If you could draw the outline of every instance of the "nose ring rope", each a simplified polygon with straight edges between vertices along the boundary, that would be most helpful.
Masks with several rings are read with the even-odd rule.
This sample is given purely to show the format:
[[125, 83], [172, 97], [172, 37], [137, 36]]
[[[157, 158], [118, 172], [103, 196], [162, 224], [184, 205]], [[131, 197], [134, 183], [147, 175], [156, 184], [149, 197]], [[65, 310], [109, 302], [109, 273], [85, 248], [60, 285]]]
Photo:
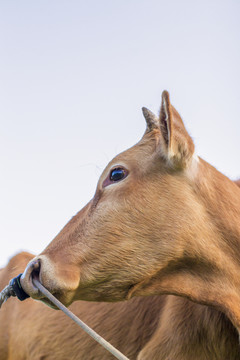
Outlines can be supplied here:
[[[98, 334], [87, 325], [75, 315], [67, 308], [47, 290], [38, 280], [33, 278], [32, 280], [35, 287], [43, 294], [57, 307], [61, 310], [68, 316], [76, 323], [89, 335], [97, 342], [101, 345], [115, 357], [120, 360], [131, 360], [125, 356], [118, 350]], [[17, 289], [20, 283], [19, 281], [14, 281], [14, 287], [12, 281], [19, 277], [11, 280], [9, 285], [4, 288], [2, 292], [0, 292], [0, 308], [3, 303], [11, 296], [17, 296], [21, 300], [15, 291], [17, 285]]]

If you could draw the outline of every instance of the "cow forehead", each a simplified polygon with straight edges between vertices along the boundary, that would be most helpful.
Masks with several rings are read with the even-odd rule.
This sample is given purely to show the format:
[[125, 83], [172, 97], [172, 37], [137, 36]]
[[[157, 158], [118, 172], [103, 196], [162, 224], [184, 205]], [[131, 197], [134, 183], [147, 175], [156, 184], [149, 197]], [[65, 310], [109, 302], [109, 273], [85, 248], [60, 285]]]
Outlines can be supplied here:
[[150, 136], [147, 134], [136, 144], [130, 148], [124, 151], [113, 158], [106, 167], [102, 175], [107, 175], [107, 171], [108, 171], [118, 165], [123, 166], [130, 170], [137, 169], [143, 171], [151, 165], [151, 163], [155, 162], [156, 158], [156, 140], [154, 136]]

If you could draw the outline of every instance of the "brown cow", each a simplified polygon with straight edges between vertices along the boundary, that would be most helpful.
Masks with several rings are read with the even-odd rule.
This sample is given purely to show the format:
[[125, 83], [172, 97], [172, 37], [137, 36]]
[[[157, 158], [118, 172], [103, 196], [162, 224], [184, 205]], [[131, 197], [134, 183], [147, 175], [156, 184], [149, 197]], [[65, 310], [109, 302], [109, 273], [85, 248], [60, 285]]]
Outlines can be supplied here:
[[[215, 306], [227, 314], [239, 330], [238, 281], [237, 273], [238, 269], [239, 207], [240, 200], [237, 186], [205, 162], [194, 155], [194, 146], [177, 112], [170, 104], [168, 94], [164, 92], [159, 120], [146, 109], [144, 111], [148, 127], [143, 139], [131, 149], [116, 157], [108, 166], [101, 177], [94, 198], [62, 231], [40, 256], [31, 261], [25, 271], [22, 283], [25, 289], [32, 297], [41, 298], [31, 281], [31, 276], [39, 276], [44, 285], [67, 305], [77, 299], [116, 301], [139, 295], [164, 294], [165, 293], [183, 296], [197, 302]], [[209, 313], [209, 309], [200, 305], [194, 305], [184, 299], [168, 297], [164, 301], [164, 312], [158, 314], [162, 318], [149, 342], [138, 355], [138, 359], [185, 359], [190, 358], [207, 359], [209, 348], [213, 347], [210, 358], [239, 358], [235, 331], [229, 321], [214, 309]], [[191, 348], [186, 335], [190, 333], [180, 316], [172, 320], [173, 314], [178, 314], [184, 303], [188, 308], [205, 309], [201, 317], [189, 316], [196, 324], [192, 332], [195, 340], [202, 336], [197, 323], [202, 323], [203, 334], [211, 335], [201, 351], [197, 340]], [[211, 325], [219, 331], [210, 331]], [[174, 330], [176, 335], [170, 340]], [[139, 299], [132, 299], [132, 304]], [[133, 330], [137, 324], [133, 322]], [[218, 329], [218, 323], [223, 329]]]

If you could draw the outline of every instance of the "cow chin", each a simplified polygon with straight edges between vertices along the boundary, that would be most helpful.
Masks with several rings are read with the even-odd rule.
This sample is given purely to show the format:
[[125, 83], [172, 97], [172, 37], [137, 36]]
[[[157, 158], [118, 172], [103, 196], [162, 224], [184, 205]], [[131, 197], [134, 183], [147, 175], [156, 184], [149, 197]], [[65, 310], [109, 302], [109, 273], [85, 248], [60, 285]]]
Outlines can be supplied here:
[[[62, 304], [67, 307], [71, 305], [74, 300], [74, 296], [72, 294], [68, 293], [66, 294], [53, 294], [54, 297]], [[52, 301], [45, 297], [40, 299], [38, 299], [46, 305], [55, 310], [59, 310], [59, 307], [53, 303], [52, 302]]]

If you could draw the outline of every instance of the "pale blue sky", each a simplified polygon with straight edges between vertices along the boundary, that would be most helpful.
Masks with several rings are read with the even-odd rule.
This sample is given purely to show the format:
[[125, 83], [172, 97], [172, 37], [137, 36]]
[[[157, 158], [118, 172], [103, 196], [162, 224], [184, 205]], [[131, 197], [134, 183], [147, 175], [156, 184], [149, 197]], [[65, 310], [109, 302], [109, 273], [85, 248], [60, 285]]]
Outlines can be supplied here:
[[240, 147], [240, 110], [239, 106], [240, 84], [240, 4], [239, 0], [213, 1], [155, 1], [147, 0], [95, 1], [17, 1], [0, 1], [0, 154], [1, 166], [0, 237], [1, 241], [0, 266], [4, 265], [10, 256], [22, 249], [37, 253], [41, 251], [63, 226], [93, 195], [100, 172], [114, 155], [137, 142], [144, 132], [145, 124], [140, 107], [146, 106], [158, 113], [162, 89], [169, 89], [172, 102], [181, 114], [189, 131], [195, 142], [198, 154], [233, 179], [240, 177], [239, 151]]

